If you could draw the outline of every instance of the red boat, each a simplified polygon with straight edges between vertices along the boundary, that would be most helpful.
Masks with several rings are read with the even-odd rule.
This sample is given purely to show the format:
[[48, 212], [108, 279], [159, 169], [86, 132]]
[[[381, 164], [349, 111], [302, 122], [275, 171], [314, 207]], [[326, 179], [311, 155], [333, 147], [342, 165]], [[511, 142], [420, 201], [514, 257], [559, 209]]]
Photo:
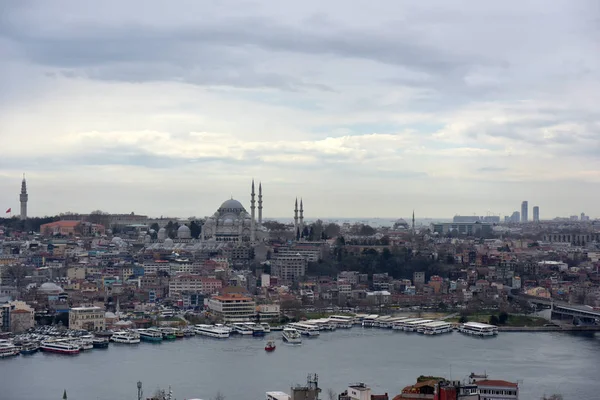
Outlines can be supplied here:
[[274, 351], [276, 349], [276, 345], [275, 344], [273, 341], [269, 341], [265, 347], [265, 351], [270, 352]]

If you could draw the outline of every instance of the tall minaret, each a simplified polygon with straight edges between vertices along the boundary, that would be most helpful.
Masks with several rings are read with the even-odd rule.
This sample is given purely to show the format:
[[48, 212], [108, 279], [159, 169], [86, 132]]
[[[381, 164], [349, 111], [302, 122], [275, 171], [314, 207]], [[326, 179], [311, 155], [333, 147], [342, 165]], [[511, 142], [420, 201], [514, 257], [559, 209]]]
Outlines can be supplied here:
[[413, 209], [412, 220], [412, 229], [414, 233], [415, 227], [415, 214]]
[[304, 230], [304, 225], [303, 208], [303, 202], [301, 197], [300, 204], [300, 211], [299, 220], [301, 234]]
[[298, 232], [298, 201], [296, 197], [294, 212], [294, 235], [296, 236]]
[[255, 219], [255, 188], [254, 179], [252, 180], [251, 193], [251, 236], [250, 238], [251, 242], [255, 242], [255, 226], [256, 228]]
[[25, 174], [23, 174], [23, 178], [21, 187], [20, 200], [20, 219], [23, 220], [27, 219], [27, 205], [28, 197], [26, 185]]
[[263, 208], [262, 201], [262, 186], [261, 182], [259, 182], [259, 186], [258, 203], [258, 224], [261, 225], [262, 225], [262, 212]]

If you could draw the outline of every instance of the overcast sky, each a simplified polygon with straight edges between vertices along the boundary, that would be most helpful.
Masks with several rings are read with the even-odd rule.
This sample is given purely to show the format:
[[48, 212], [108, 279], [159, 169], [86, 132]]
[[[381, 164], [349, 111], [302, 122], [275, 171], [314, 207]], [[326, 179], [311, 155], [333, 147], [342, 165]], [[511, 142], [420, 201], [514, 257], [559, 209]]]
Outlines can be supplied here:
[[525, 200], [540, 206], [542, 218], [585, 212], [595, 217], [600, 193], [600, 1], [588, 1], [372, 1], [48, 1], [1, 1], [0, 6], [0, 206], [17, 210], [21, 173], [27, 173], [30, 215], [101, 210], [187, 217], [210, 215], [231, 195], [249, 208], [250, 179], [263, 181], [265, 217], [291, 217], [295, 196], [304, 197], [306, 217], [408, 217], [415, 208], [417, 216], [450, 217], [455, 214], [509, 214]]

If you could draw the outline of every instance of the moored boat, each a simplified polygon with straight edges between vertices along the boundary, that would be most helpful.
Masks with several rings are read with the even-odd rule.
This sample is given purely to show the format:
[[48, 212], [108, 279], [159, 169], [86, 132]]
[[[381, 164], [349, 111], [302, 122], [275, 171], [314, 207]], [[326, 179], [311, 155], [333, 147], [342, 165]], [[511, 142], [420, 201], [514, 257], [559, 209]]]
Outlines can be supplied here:
[[139, 332], [140, 340], [150, 342], [162, 342], [163, 338], [163, 337], [162, 333], [158, 330], [150, 329], [137, 329], [138, 334]]
[[71, 341], [62, 339], [56, 340], [50, 340], [41, 342], [40, 350], [44, 352], [49, 352], [63, 354], [72, 355], [79, 354], [80, 350], [80, 345]]
[[97, 349], [101, 349], [108, 348], [109, 344], [109, 339], [107, 338], [99, 337], [95, 337], [93, 340], [93, 347]]
[[268, 341], [266, 346], [265, 347], [265, 351], [270, 352], [274, 351], [276, 349], [276, 345], [275, 345], [274, 341]]
[[300, 334], [296, 329], [287, 327], [283, 329], [282, 338], [285, 342], [292, 344], [300, 344], [302, 343], [302, 339]]
[[159, 328], [159, 329], [162, 334], [163, 340], [174, 340], [177, 338], [175, 332], [171, 329], [173, 328]]
[[40, 344], [37, 342], [26, 342], [28, 343], [23, 343], [21, 346], [20, 353], [24, 355], [30, 355], [36, 353], [40, 348]]
[[13, 344], [9, 342], [4, 342], [6, 343], [0, 343], [0, 358], [5, 358], [19, 355], [20, 351], [18, 347]]
[[118, 331], [120, 332], [116, 332], [112, 335], [111, 340], [116, 343], [131, 344], [136, 344], [140, 343], [140, 336], [139, 334], [135, 332], [125, 331]]
[[227, 338], [231, 335], [229, 329], [222, 326], [218, 326], [202, 324], [197, 324], [194, 329], [197, 335], [206, 336], [216, 338]]

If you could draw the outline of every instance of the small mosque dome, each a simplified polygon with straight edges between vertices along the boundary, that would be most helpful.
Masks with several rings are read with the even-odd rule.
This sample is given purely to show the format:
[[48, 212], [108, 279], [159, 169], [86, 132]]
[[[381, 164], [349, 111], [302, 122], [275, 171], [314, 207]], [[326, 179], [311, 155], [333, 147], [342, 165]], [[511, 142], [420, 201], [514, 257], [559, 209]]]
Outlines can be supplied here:
[[167, 232], [165, 228], [163, 227], [159, 229], [157, 236], [158, 240], [165, 240], [167, 237]]
[[187, 239], [191, 238], [191, 231], [189, 227], [185, 225], [183, 225], [179, 227], [177, 233], [178, 238], [183, 239]]
[[171, 238], [166, 238], [164, 242], [165, 246], [173, 246], [174, 242]]

